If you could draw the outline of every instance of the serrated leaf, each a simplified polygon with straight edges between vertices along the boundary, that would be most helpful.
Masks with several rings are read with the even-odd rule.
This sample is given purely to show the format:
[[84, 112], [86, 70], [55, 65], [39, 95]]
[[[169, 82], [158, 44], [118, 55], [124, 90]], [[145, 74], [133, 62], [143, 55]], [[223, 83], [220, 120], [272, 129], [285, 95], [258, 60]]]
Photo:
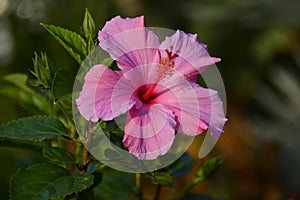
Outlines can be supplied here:
[[84, 190], [89, 187], [93, 184], [93, 175], [85, 173], [81, 173], [77, 170], [74, 170], [72, 174], [66, 169], [53, 164], [47, 163], [39, 163], [41, 164], [36, 164], [24, 170], [20, 170], [15, 174], [11, 180], [10, 187], [10, 200], [46, 200], [54, 198], [62, 197], [77, 192]]
[[18, 119], [10, 122], [5, 125], [1, 126], [0, 127], [0, 139], [6, 139], [4, 138], [11, 139], [26, 140], [37, 141], [41, 141], [47, 139], [53, 139], [63, 135], [67, 135], [68, 131], [62, 123], [57, 119], [53, 117], [45, 116], [40, 116], [38, 117], [31, 117]]
[[27, 85], [28, 79], [27, 75], [23, 74], [11, 74], [6, 76], [2, 79], [11, 84], [4, 85], [0, 90], [0, 95], [6, 98], [9, 98], [16, 102], [21, 106], [30, 111], [37, 112], [35, 113], [42, 114], [50, 114], [52, 113], [51, 108], [49, 103], [43, 96], [36, 92]]
[[221, 157], [215, 157], [209, 160], [198, 170], [197, 175], [198, 179], [202, 181], [206, 180], [208, 178], [215, 172], [217, 171], [223, 162], [223, 158]]
[[56, 162], [67, 163], [75, 163], [76, 161], [76, 160], [75, 156], [66, 150], [62, 148], [56, 147], [44, 147], [42, 153], [45, 158], [46, 158]]
[[51, 70], [49, 66], [47, 57], [45, 53], [41, 53], [41, 57], [40, 55], [39, 57], [37, 53], [35, 53], [35, 57], [33, 61], [34, 67], [34, 72], [31, 72], [46, 89], [50, 89], [52, 81], [52, 74]]
[[82, 37], [78, 34], [69, 30], [56, 26], [53, 25], [41, 24], [69, 53], [79, 64], [81, 64], [87, 55], [87, 49], [86, 44]]
[[94, 180], [94, 176], [92, 174], [79, 172], [77, 169], [74, 169], [72, 175], [76, 178], [73, 185], [73, 186], [71, 190], [72, 193], [76, 192], [81, 191], [91, 186], [92, 186]]
[[65, 97], [67, 95], [71, 96], [70, 95], [72, 91], [74, 80], [73, 82], [73, 77], [71, 77], [71, 74], [66, 71], [62, 70], [55, 72], [55, 76], [53, 80], [52, 87], [53, 93], [56, 99], [58, 100]]
[[85, 37], [85, 38], [89, 39], [87, 38], [95, 38], [96, 34], [95, 22], [94, 21], [90, 13], [89, 13], [88, 9], [85, 9], [85, 11], [83, 23], [82, 27], [83, 29], [83, 33]]

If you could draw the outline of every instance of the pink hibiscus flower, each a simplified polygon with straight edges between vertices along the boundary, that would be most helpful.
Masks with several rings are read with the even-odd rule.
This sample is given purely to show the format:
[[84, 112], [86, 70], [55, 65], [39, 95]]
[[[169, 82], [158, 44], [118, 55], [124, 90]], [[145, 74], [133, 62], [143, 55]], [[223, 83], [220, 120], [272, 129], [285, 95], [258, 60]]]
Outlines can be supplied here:
[[105, 24], [104, 28], [98, 32], [99, 46], [109, 53], [112, 58], [116, 61], [121, 71], [115, 71], [102, 64], [92, 67], [85, 76], [85, 81], [76, 103], [81, 114], [86, 120], [96, 122], [100, 119], [110, 120], [127, 112], [123, 141], [124, 146], [139, 159], [151, 160], [165, 154], [172, 145], [176, 134], [182, 134], [193, 136], [201, 133], [209, 128], [212, 133], [212, 137], [218, 137], [223, 131], [223, 127], [226, 120], [222, 103], [216, 91], [199, 86], [196, 82], [197, 75], [203, 71], [210, 65], [220, 62], [219, 58], [210, 57], [204, 44], [197, 42], [197, 35], [188, 34], [178, 30], [174, 35], [167, 37], [161, 44], [154, 32], [144, 26], [144, 17], [131, 18], [115, 17]]

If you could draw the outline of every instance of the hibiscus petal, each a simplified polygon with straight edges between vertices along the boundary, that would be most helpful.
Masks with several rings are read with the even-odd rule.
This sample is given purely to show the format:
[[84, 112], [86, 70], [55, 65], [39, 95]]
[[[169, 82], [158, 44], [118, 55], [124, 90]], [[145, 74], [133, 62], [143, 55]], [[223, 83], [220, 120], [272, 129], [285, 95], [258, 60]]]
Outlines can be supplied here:
[[[130, 98], [128, 97], [131, 93], [133, 89], [131, 84], [126, 79], [122, 79], [121, 73], [112, 70], [105, 66], [101, 64], [93, 67], [89, 70], [85, 77], [85, 81], [81, 91], [79, 97], [76, 101], [79, 111], [84, 118], [90, 121], [96, 122], [100, 118], [104, 120], [110, 120], [117, 116], [121, 113], [125, 112], [133, 106], [133, 102], [130, 102]], [[114, 105], [111, 103], [114, 102]]]
[[124, 19], [119, 16], [116, 16], [106, 23], [102, 30], [102, 31], [99, 32], [99, 40], [101, 41], [113, 36], [114, 36], [122, 32], [134, 29], [140, 28], [144, 28], [144, 16], [133, 18], [126, 18]]
[[218, 96], [218, 92], [211, 89], [201, 88], [203, 87], [198, 87], [195, 89], [198, 97], [198, 100], [200, 108], [200, 117], [205, 123], [209, 124], [209, 129], [211, 130], [212, 134], [212, 138], [218, 138], [223, 131], [223, 129], [224, 125], [227, 120], [225, 116], [224, 110], [223, 103], [219, 95]]
[[169, 149], [172, 145], [175, 138], [175, 134], [176, 122], [175, 117], [172, 111], [166, 109], [161, 105], [143, 105], [139, 110], [134, 107], [129, 111], [126, 122], [125, 129], [125, 134], [123, 140], [124, 146], [128, 148], [129, 152], [133, 154], [140, 159], [152, 160], [156, 158], [160, 155], [164, 155]]
[[195, 81], [198, 74], [205, 70], [208, 66], [217, 63], [222, 59], [212, 57], [208, 54], [206, 45], [197, 41], [197, 34], [187, 34], [182, 31], [178, 30], [175, 34], [169, 37], [166, 37], [165, 41], [163, 41], [159, 48], [160, 48], [162, 53], [164, 57], [168, 57], [167, 56], [166, 50], [170, 51], [172, 54], [176, 54], [179, 56], [174, 59], [175, 63], [175, 70], [179, 72], [184, 75], [187, 75], [187, 79], [191, 81]]
[[181, 83], [171, 88], [160, 91], [158, 96], [156, 97], [155, 102], [165, 105], [168, 109], [173, 110], [175, 114], [180, 125], [176, 130], [181, 133], [192, 136], [197, 135], [201, 133], [209, 128], [212, 132], [212, 137], [215, 138], [219, 136], [223, 131], [223, 127], [226, 120], [224, 113], [223, 105], [221, 100], [217, 92], [209, 89], [203, 88], [198, 85], [187, 81]]
[[158, 76], [159, 75], [157, 71], [157, 64], [148, 64], [146, 65], [142, 65], [135, 67], [123, 74], [127, 79], [132, 81], [132, 84], [136, 87], [134, 88], [138, 88], [146, 84], [154, 83], [157, 82]]
[[159, 41], [157, 37], [153, 32], [149, 30], [144, 27], [144, 18], [142, 17], [132, 18], [134, 19], [126, 18], [124, 19], [118, 16], [107, 22], [103, 28], [98, 34], [99, 44], [101, 48], [107, 51], [114, 60], [116, 60], [119, 66], [124, 72], [134, 67], [145, 64], [150, 63], [158, 63], [159, 55], [158, 53]]

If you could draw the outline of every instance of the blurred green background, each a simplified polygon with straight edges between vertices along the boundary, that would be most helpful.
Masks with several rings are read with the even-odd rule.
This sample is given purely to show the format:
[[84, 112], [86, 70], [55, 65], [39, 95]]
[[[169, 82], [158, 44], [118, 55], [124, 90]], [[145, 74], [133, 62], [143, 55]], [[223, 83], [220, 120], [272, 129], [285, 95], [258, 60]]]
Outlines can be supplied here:
[[[185, 32], [198, 33], [199, 40], [207, 44], [211, 55], [222, 58], [222, 62], [218, 66], [226, 86], [228, 108], [227, 116], [229, 120], [226, 125], [224, 133], [214, 150], [213, 154], [224, 155], [225, 161], [220, 171], [211, 182], [202, 184], [194, 188], [193, 192], [212, 194], [219, 199], [235, 199], [250, 200], [255, 199], [272, 200], [287, 199], [295, 194], [300, 195], [300, 152], [298, 148], [300, 143], [300, 0], [247, 0], [243, 1], [235, 0], [123, 0], [88, 0], [84, 1], [66, 0], [0, 0], [0, 73], [1, 77], [13, 72], [28, 73], [32, 67], [32, 58], [35, 52], [44, 51], [54, 63], [75, 75], [79, 66], [75, 62], [56, 41], [39, 26], [40, 22], [58, 25], [80, 33], [85, 8], [89, 9], [93, 16], [99, 29], [111, 18], [117, 15], [125, 17], [132, 17], [144, 15], [146, 26], [153, 26], [184, 30]], [[24, 167], [40, 159], [40, 155], [29, 151], [10, 148], [2, 144], [0, 148], [0, 199], [8, 199], [7, 193], [9, 180], [18, 167]], [[32, 111], [23, 109], [19, 104], [4, 96], [0, 97], [0, 124], [4, 123], [16, 118], [37, 114]], [[0, 82], [0, 89], [6, 83]], [[182, 183], [189, 180], [181, 180]]]

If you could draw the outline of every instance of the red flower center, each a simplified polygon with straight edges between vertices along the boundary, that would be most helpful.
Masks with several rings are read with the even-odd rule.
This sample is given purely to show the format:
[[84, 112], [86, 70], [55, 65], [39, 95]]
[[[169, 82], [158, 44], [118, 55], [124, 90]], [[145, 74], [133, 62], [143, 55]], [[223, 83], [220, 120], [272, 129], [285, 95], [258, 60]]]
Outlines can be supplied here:
[[141, 86], [138, 90], [138, 97], [140, 101], [146, 104], [150, 104], [154, 103], [155, 97], [156, 99], [156, 95], [154, 91], [154, 90], [157, 85], [157, 83], [151, 83], [153, 84], [148, 84]]
[[[139, 92], [139, 94], [140, 100], [145, 103], [149, 103], [150, 100], [153, 99], [152, 94], [153, 96], [153, 91], [156, 87], [159, 84], [157, 84], [161, 79], [169, 77], [174, 73], [174, 68], [175, 64], [174, 59], [179, 56], [176, 54], [172, 54], [172, 52], [168, 50], [164, 50], [167, 52], [167, 57], [161, 58], [159, 62], [157, 68], [158, 66], [157, 73], [158, 71], [158, 76], [155, 83], [151, 84], [150, 85], [147, 89], [146, 91], [141, 92], [141, 96], [142, 95], [141, 97]], [[171, 51], [173, 47], [170, 47]]]

